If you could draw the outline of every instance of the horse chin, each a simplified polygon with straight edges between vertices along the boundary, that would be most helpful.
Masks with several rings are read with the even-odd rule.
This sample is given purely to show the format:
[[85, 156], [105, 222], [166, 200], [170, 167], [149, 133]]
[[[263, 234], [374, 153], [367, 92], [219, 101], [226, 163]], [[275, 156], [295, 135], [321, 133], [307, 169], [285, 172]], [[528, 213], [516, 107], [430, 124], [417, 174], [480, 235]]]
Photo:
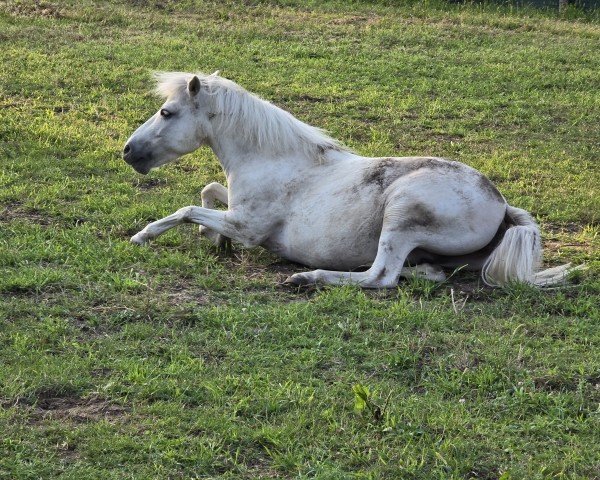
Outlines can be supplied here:
[[131, 166], [139, 173], [145, 175], [149, 173], [152, 169], [160, 167], [177, 159], [179, 156], [171, 155], [173, 156], [165, 156], [159, 159], [156, 156], [146, 157], [139, 161], [140, 162], [131, 163]]
[[152, 166], [146, 163], [139, 163], [141, 164], [136, 164], [132, 165], [132, 168], [137, 172], [144, 175], [148, 174], [152, 167]]

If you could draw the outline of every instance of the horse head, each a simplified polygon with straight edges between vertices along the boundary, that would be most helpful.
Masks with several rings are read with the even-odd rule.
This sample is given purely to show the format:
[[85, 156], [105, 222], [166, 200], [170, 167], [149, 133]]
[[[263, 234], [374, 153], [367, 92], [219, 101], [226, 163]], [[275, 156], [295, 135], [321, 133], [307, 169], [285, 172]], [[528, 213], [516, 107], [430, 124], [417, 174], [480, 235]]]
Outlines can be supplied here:
[[189, 74], [157, 74], [158, 82], [157, 92], [167, 99], [157, 112], [135, 131], [127, 141], [123, 151], [123, 159], [139, 173], [146, 174], [152, 169], [173, 161], [180, 157], [197, 149], [205, 143], [210, 132], [211, 127], [208, 110], [203, 107], [206, 102], [206, 85], [197, 75]]

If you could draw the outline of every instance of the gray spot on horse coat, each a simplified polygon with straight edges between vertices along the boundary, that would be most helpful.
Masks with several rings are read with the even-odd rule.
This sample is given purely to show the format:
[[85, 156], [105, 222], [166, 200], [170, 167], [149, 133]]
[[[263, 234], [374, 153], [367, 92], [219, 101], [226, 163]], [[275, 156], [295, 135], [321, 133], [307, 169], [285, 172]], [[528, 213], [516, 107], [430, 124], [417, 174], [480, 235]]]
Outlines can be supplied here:
[[382, 269], [377, 275], [375, 279], [377, 281], [378, 281], [384, 278], [387, 272], [387, 271], [386, 267], [383, 267]]
[[421, 228], [432, 229], [440, 227], [440, 223], [433, 212], [424, 205], [419, 203], [410, 205], [406, 209], [406, 215], [397, 227], [400, 229], [410, 229]]
[[407, 169], [411, 172], [421, 169], [427, 169], [436, 170], [442, 172], [458, 171], [464, 168], [465, 165], [455, 161], [447, 160], [442, 158], [428, 157], [423, 158], [419, 158], [406, 161]]
[[333, 144], [325, 144], [323, 145], [317, 145], [317, 151], [319, 155], [323, 155], [324, 154], [328, 151], [339, 151], [343, 150], [339, 147]]
[[404, 175], [426, 168], [436, 170], [456, 171], [464, 167], [458, 162], [450, 161], [442, 159], [426, 157], [427, 158], [418, 158], [407, 160], [402, 160], [394, 158], [384, 158], [375, 160], [367, 169], [363, 179], [363, 183], [368, 184], [373, 184], [384, 190], [394, 181]]
[[[391, 182], [389, 178], [391, 173], [395, 173], [394, 171], [400, 166], [400, 162], [394, 160], [390, 158], [385, 158], [374, 162], [374, 164], [369, 167], [364, 177], [364, 183], [369, 184], [374, 184], [378, 186], [382, 189], [385, 189]], [[400, 175], [394, 175], [394, 179]]]
[[238, 231], [242, 232], [242, 231], [246, 230], [245, 225], [245, 224], [237, 220], [232, 220], [234, 219], [230, 220], [229, 221], [229, 222], [233, 228], [234, 228]]
[[470, 205], [471, 203], [471, 198], [468, 196], [466, 194], [461, 188], [453, 188], [454, 193], [465, 203]]
[[499, 201], [503, 203], [505, 202], [505, 199], [492, 182], [488, 178], [481, 174], [478, 183], [480, 188], [491, 198], [497, 199]]
[[385, 253], [389, 253], [393, 252], [394, 248], [393, 247], [390, 243], [386, 242], [381, 243], [381, 247]]

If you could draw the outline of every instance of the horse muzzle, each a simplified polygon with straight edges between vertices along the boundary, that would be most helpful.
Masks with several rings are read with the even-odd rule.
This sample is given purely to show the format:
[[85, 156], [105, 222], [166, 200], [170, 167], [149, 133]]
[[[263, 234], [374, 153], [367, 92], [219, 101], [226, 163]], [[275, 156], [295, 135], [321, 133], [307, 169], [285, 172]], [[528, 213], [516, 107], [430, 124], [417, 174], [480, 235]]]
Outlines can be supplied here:
[[150, 155], [141, 152], [130, 142], [125, 145], [123, 152], [123, 158], [127, 164], [131, 165], [137, 172], [145, 175], [149, 172], [151, 168], [150, 163]]

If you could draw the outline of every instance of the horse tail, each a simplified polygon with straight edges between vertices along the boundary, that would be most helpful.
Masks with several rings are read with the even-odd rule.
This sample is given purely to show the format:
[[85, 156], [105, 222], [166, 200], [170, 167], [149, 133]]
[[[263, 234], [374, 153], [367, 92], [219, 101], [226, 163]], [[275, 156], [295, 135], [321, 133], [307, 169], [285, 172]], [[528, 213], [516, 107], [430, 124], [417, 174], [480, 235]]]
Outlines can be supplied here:
[[507, 205], [505, 220], [508, 227], [502, 239], [484, 263], [481, 274], [483, 280], [488, 286], [501, 287], [515, 281], [527, 283], [538, 286], [550, 286], [563, 283], [568, 273], [573, 270], [569, 264], [539, 271], [541, 265], [542, 249], [540, 231], [538, 225], [529, 213], [522, 209]]

